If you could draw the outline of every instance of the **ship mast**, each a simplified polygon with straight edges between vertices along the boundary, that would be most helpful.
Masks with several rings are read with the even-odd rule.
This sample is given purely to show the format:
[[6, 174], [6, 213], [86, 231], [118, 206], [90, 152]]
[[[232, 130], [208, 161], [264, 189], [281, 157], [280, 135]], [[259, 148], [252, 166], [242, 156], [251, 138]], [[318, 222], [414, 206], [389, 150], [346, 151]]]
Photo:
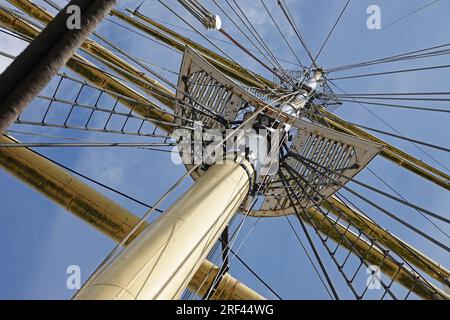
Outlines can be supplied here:
[[[270, 168], [261, 169], [258, 151], [234, 146], [225, 150], [225, 163], [187, 165], [186, 177], [191, 176], [195, 181], [189, 189], [151, 224], [141, 219], [71, 175], [58, 164], [29, 149], [26, 145], [7, 135], [1, 137], [0, 166], [116, 241], [118, 245], [74, 297], [81, 299], [178, 299], [186, 288], [205, 299], [264, 299], [261, 295], [227, 274], [226, 258], [231, 246], [227, 242], [227, 227], [238, 211], [245, 217], [296, 217], [309, 239], [306, 223], [317, 235], [352, 291], [357, 292], [341, 264], [336, 259], [327, 239], [332, 240], [360, 260], [360, 266], [379, 265], [382, 272], [391, 280], [424, 299], [449, 299], [448, 294], [430, 282], [429, 278], [444, 286], [449, 284], [450, 271], [379, 225], [337, 193], [349, 182], [361, 183], [353, 177], [378, 155], [449, 191], [450, 177], [445, 173], [408, 154], [333, 114], [325, 105], [340, 104], [339, 97], [326, 87], [327, 71], [317, 65], [317, 58], [312, 55], [282, 0], [279, 4], [312, 61], [311, 67], [302, 69], [298, 77], [288, 70], [269, 66], [225, 31], [219, 16], [212, 14], [196, 0], [178, 0], [182, 5], [207, 28], [221, 33], [251, 58], [274, 75], [273, 82], [246, 69], [228, 58], [208, 49], [135, 10], [131, 16], [117, 10], [110, 11], [116, 18], [184, 54], [178, 87], [168, 88], [159, 82], [165, 80], [142, 63], [103, 38], [115, 53], [87, 37], [114, 5], [116, 1], [73, 1], [67, 5], [102, 6], [101, 10], [84, 8], [92, 17], [93, 24], [84, 24], [80, 32], [62, 32], [67, 15], [62, 9], [56, 19], [44, 9], [27, 0], [7, 0], [12, 4], [47, 27], [42, 30], [25, 18], [6, 8], [0, 7], [0, 26], [21, 35], [31, 43], [0, 77], [3, 89], [0, 93], [0, 129], [3, 133], [13, 121], [26, 124], [18, 116], [53, 77], [76, 84], [78, 80], [57, 73], [58, 69], [65, 65], [88, 82], [81, 82], [81, 91], [87, 85], [130, 109], [130, 113], [121, 113], [114, 109], [109, 114], [126, 118], [122, 129], [113, 133], [141, 135], [141, 131], [126, 133], [124, 129], [129, 118], [151, 123], [162, 132], [161, 136], [149, 133], [148, 138], [162, 138], [160, 145], [169, 146], [170, 135], [179, 127], [195, 130], [193, 126], [199, 119], [216, 129], [237, 131], [263, 128], [270, 132], [260, 140], [267, 145], [273, 142], [274, 128], [281, 128], [281, 140], [275, 146], [275, 163], [282, 165], [274, 175]], [[359, 194], [354, 195], [386, 213], [424, 238], [447, 250], [444, 244], [404, 221]], [[391, 199], [445, 223], [449, 219], [400, 198], [386, 195]], [[208, 254], [219, 241], [225, 254], [222, 265], [218, 266], [207, 259]], [[120, 80], [74, 52], [78, 48], [106, 66], [120, 76]], [[251, 202], [262, 194], [266, 197], [261, 208], [253, 210]], [[335, 298], [339, 298], [324, 267], [322, 272]], [[74, 129], [67, 121], [52, 126]], [[385, 294], [396, 297], [386, 284]], [[83, 107], [96, 111], [101, 110], [96, 105]], [[220, 102], [219, 95], [227, 98], [230, 104]], [[170, 112], [159, 107], [155, 100], [169, 108]], [[159, 202], [144, 217], [157, 211]], [[75, 100], [70, 111], [81, 105]], [[88, 123], [81, 130], [94, 130]], [[48, 126], [45, 117], [37, 122]], [[372, 188], [377, 193], [386, 197], [385, 192]], [[243, 108], [239, 111], [234, 107], [238, 102]], [[243, 134], [242, 140], [248, 140], [251, 136]], [[102, 132], [108, 132], [107, 121]], [[50, 99], [50, 104], [56, 101], [55, 95]], [[231, 137], [224, 135], [222, 143]], [[237, 114], [243, 110], [242, 120]], [[322, 262], [316, 254], [318, 265]], [[316, 253], [313, 242], [310, 247]]]

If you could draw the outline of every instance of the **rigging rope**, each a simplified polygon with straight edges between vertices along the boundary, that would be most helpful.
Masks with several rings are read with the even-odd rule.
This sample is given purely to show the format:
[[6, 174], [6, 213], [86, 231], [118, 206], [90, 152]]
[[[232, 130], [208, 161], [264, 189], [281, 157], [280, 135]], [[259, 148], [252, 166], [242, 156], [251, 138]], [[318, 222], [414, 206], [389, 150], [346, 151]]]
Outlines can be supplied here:
[[[356, 228], [360, 233], [356, 241], [360, 240], [360, 236], [363, 235], [370, 240], [371, 244], [367, 253], [368, 254], [372, 247], [378, 248], [384, 254], [385, 258], [387, 257], [398, 266], [397, 271], [392, 278], [392, 282], [388, 286], [381, 284], [386, 289], [384, 296], [388, 292], [395, 300], [396, 298], [389, 288], [398, 276], [400, 271], [404, 268], [403, 264], [396, 261], [389, 251], [384, 249], [372, 238], [362, 230], [356, 227], [354, 224], [350, 223], [349, 226], [345, 229], [345, 233], [350, 232], [349, 227], [352, 226]], [[321, 238], [330, 255], [337, 265], [339, 270], [346, 280], [348, 285], [352, 288], [357, 299], [363, 298], [358, 296], [356, 292], [351, 284], [357, 273], [357, 271], [351, 281], [349, 280], [343, 271], [343, 265], [339, 265], [335, 258], [336, 251], [340, 244], [338, 246], [334, 252], [331, 252], [323, 239]], [[411, 280], [416, 281], [420, 279], [434, 294], [440, 297], [441, 295], [426, 279], [422, 277], [412, 268], [413, 272], [409, 273]], [[320, 193], [312, 186], [299, 174], [292, 169], [288, 164], [284, 164], [284, 167], [292, 174], [303, 181], [308, 186], [318, 194]], [[303, 189], [312, 202], [316, 204], [316, 208], [325, 215], [316, 200], [304, 190], [300, 182], [298, 182], [298, 186]], [[345, 237], [344, 238], [350, 245], [351, 249], [348, 256], [344, 261], [345, 264], [354, 247]], [[320, 176], [324, 176], [324, 173], [313, 168]], [[415, 288], [416, 282], [411, 288], [405, 299], [409, 296], [409, 293]], [[337, 232], [339, 232], [336, 228], [336, 223], [331, 224]], [[365, 261], [365, 257], [360, 256], [361, 261]], [[342, 185], [340, 182], [334, 182], [335, 184]], [[347, 222], [351, 222], [351, 219], [347, 218]], [[354, 253], [359, 255], [358, 250]], [[324, 179], [329, 179], [325, 175]], [[381, 263], [384, 264], [384, 258]], [[367, 291], [367, 287], [363, 294]], [[341, 215], [343, 212], [339, 211]], [[317, 163], [318, 168], [320, 167]], [[331, 183], [329, 182], [325, 184]]]
[[[263, 0], [260, 0], [266, 12], [269, 16], [274, 24], [276, 28], [282, 37], [284, 41], [296, 59], [298, 63], [301, 67], [303, 69], [305, 68], [300, 59], [293, 49], [291, 45], [282, 31], [279, 25], [276, 21], [274, 17], [270, 11], [267, 7]], [[212, 0], [214, 1], [216, 0]]]
[[[339, 296], [329, 275], [324, 265], [316, 247], [299, 213], [296, 208], [295, 203], [290, 193], [291, 191], [296, 198], [298, 196], [292, 191], [291, 186], [286, 183], [286, 178], [281, 169], [279, 173], [282, 180], [282, 182], [286, 189], [288, 197], [293, 207], [296, 212], [296, 216], [301, 225], [303, 232], [306, 237], [311, 248], [323, 274], [324, 275], [329, 287], [331, 290], [335, 299], [340, 301]], [[302, 208], [305, 215], [309, 215], [303, 207]]]
[[310, 58], [315, 68], [316, 67], [317, 67], [315, 60], [302, 35], [291, 15], [289, 11], [289, 9], [285, 3], [284, 0], [278, 0], [278, 4], [286, 18], [303, 47]]
[[359, 124], [351, 122], [346, 122], [348, 123], [364, 129], [393, 137], [403, 140], [426, 146], [432, 148], [443, 151], [448, 152], [450, 152], [450, 148], [440, 146], [426, 142], [410, 138], [404, 136], [391, 133], [381, 130], [369, 127]]
[[365, 38], [359, 45], [353, 48], [352, 48], [343, 54], [339, 60], [340, 61], [341, 61], [350, 54], [353, 53], [357, 52], [357, 50], [361, 49], [365, 43], [374, 37], [378, 35], [384, 31], [390, 28], [396, 24], [409, 17], [420, 12], [429, 7], [439, 2], [441, 0], [432, 0], [426, 4], [415, 9], [409, 12], [390, 23], [382, 29], [378, 30]]
[[450, 113], [450, 109], [445, 109], [429, 108], [425, 107], [409, 106], [395, 104], [377, 103], [368, 101], [352, 100], [342, 99], [338, 99], [341, 101], [348, 102], [356, 104], [360, 104], [378, 106], [395, 108], [411, 110], [425, 111], [434, 112], [446, 113]]
[[[422, 212], [432, 217], [442, 221], [450, 225], [450, 220], [440, 215], [420, 207], [402, 199], [389, 194], [359, 181], [355, 179], [344, 175], [337, 171], [325, 167], [300, 155], [291, 152], [290, 155], [307, 166], [314, 169], [314, 165], [333, 174], [336, 174], [357, 184], [365, 188], [375, 192], [385, 197]], [[335, 183], [358, 197], [380, 211], [418, 234], [428, 240], [450, 253], [450, 248], [446, 245], [440, 242], [419, 229], [413, 226], [409, 223], [401, 219], [362, 195], [351, 189], [344, 184], [334, 179], [333, 180]], [[323, 175], [319, 170], [314, 170], [320, 174]]]
[[[383, 178], [368, 167], [367, 166], [367, 170], [380, 181], [386, 186], [394, 193], [405, 201], [409, 201], [404, 197], [394, 188], [388, 183]], [[444, 235], [448, 238], [450, 239], [450, 235], [449, 235], [441, 228], [427, 216], [418, 210], [416, 210], [419, 214], [431, 224]]]
[[350, 3], [351, 0], [348, 0], [340, 13], [337, 19], [327, 36], [319, 50], [314, 59], [314, 61], [317, 61], [325, 46], [329, 40], [335, 29], [345, 12]]
[[345, 80], [352, 79], [369, 77], [385, 75], [397, 74], [406, 73], [412, 72], [425, 71], [450, 68], [450, 65], [441, 65], [437, 66], [433, 66], [418, 68], [406, 69], [398, 70], [383, 72], [371, 73], [365, 74], [361, 74], [350, 76], [331, 78], [327, 79], [330, 81], [341, 80]]
[[[360, 103], [358, 103], [361, 107], [385, 125], [391, 129], [396, 133], [399, 135], [403, 135], [400, 131], [396, 129], [383, 119], [375, 113], [370, 110]], [[450, 171], [443, 163], [431, 155], [415, 143], [411, 142], [413, 146], [424, 154], [430, 159], [440, 166], [448, 172]], [[339, 90], [345, 94], [347, 94], [348, 93], [333, 82], [331, 81], [329, 82]]]
[[450, 43], [441, 45], [427, 48], [408, 52], [407, 53], [399, 54], [379, 59], [371, 60], [363, 62], [336, 67], [327, 68], [327, 73], [342, 71], [357, 68], [369, 66], [379, 64], [395, 62], [407, 60], [418, 59], [429, 57], [444, 55], [450, 54], [450, 49], [440, 50], [424, 53], [423, 52], [429, 51], [435, 49], [446, 47], [450, 46]]

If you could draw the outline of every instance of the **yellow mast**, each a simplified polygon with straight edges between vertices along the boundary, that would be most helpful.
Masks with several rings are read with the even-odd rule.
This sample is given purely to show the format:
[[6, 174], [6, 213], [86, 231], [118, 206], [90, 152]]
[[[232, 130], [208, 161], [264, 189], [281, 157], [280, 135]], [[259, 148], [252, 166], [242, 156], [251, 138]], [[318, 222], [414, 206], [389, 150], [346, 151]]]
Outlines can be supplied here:
[[[120, 242], [138, 222], [139, 218], [115, 202], [73, 176], [55, 164], [29, 149], [20, 147], [21, 148], [0, 148], [0, 165], [3, 169], [73, 214], [115, 241]], [[263, 297], [226, 273], [219, 283], [216, 291], [211, 299], [225, 298], [233, 300], [246, 299], [259, 300]], [[193, 293], [198, 291], [200, 295], [205, 293], [217, 272], [219, 268], [208, 261], [204, 260], [188, 286]], [[146, 221], [124, 245], [127, 246], [144, 230], [150, 225]], [[0, 144], [16, 143], [17, 141], [10, 137], [0, 135]]]
[[231, 163], [215, 164], [202, 176], [195, 182], [193, 186], [147, 228], [125, 249], [106, 266], [91, 282], [87, 281], [88, 287], [80, 289], [77, 299], [165, 299], [178, 299], [207, 255], [219, 238], [249, 191], [254, 177], [252, 166], [245, 160], [241, 163]]

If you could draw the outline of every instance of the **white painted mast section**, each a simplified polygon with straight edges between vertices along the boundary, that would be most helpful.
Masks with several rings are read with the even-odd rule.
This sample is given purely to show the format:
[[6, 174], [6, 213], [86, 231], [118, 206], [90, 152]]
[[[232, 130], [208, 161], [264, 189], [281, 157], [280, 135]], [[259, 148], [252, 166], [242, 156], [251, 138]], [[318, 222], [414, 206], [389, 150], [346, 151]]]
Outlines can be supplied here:
[[[308, 88], [308, 91], [303, 91], [299, 93], [294, 97], [293, 101], [286, 103], [281, 106], [282, 111], [287, 114], [295, 118], [299, 118], [302, 110], [305, 106], [310, 100], [312, 95], [316, 90], [318, 86], [322, 84], [324, 80], [323, 73], [321, 69], [316, 69], [312, 77], [307, 74], [305, 74], [299, 83]], [[287, 132], [291, 129], [292, 125], [289, 124], [285, 124], [285, 131]]]
[[81, 299], [178, 299], [180, 295], [187, 286], [202, 262], [214, 245], [248, 193], [254, 173], [253, 168], [246, 160], [242, 164], [236, 163], [215, 164], [202, 176], [195, 183], [191, 188], [112, 261], [77, 298]]

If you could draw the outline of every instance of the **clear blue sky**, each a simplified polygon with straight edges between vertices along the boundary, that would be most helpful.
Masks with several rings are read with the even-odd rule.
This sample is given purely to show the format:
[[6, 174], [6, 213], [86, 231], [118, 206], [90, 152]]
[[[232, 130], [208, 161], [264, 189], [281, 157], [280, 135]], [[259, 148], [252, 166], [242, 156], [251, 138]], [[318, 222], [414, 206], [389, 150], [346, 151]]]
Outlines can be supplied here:
[[[66, 289], [66, 267], [75, 264], [81, 266], [83, 279], [86, 279], [112, 248], [115, 243], [5, 172], [0, 171], [0, 218], [0, 299], [69, 299], [75, 292]], [[390, 26], [397, 19], [430, 2], [430, 0], [353, 0], [319, 59], [320, 66], [329, 67], [378, 58], [450, 42], [448, 30], [450, 26], [450, 1], [443, 0]], [[184, 172], [184, 167], [171, 164], [169, 156], [163, 153], [130, 149], [67, 149], [40, 149], [39, 151], [79, 171], [148, 203], [154, 203]], [[260, 220], [238, 254], [285, 299], [303, 298], [324, 299], [328, 298], [284, 218]], [[447, 192], [427, 181], [378, 157], [369, 166], [410, 201], [448, 217], [449, 199]], [[339, 85], [348, 92], [417, 92], [448, 91], [450, 71], [440, 70], [340, 81]], [[369, 110], [407, 136], [448, 146], [450, 130], [447, 115], [366, 106]], [[346, 1], [342, 0], [286, 0], [312, 51], [317, 51]], [[176, 71], [179, 67], [181, 56], [154, 43], [146, 41], [105, 21], [98, 30], [134, 55], [154, 64]], [[263, 10], [259, 0], [239, 0], [246, 13], [277, 56], [293, 61], [294, 59]], [[443, 265], [450, 267], [449, 254], [417, 236], [363, 203], [352, 198], [369, 216]], [[366, 192], [370, 198], [448, 245], [448, 238], [438, 232], [415, 211]], [[348, 120], [389, 131], [385, 124], [359, 105], [345, 104], [336, 113]], [[438, 58], [398, 63], [346, 72], [341, 75], [443, 64], [448, 64], [448, 56]], [[267, 297], [274, 296], [234, 259], [230, 273]], [[149, 0], [143, 6], [141, 11], [152, 17], [183, 26], [181, 22], [154, 0]], [[273, 0], [266, 0], [302, 61], [307, 62], [307, 57]], [[366, 26], [366, 8], [373, 4], [380, 5], [383, 30], [368, 30]], [[268, 73], [232, 46], [215, 41], [227, 52], [244, 65], [268, 77]], [[388, 141], [423, 160], [440, 168], [435, 162], [409, 143], [384, 137]], [[329, 259], [316, 240], [323, 258], [343, 297], [352, 298]], [[24, 46], [0, 34], [0, 50], [16, 54]], [[98, 189], [138, 215], [145, 213], [144, 208], [104, 190]], [[365, 170], [359, 175], [361, 179], [383, 190], [388, 189]], [[424, 148], [427, 152], [448, 167], [450, 158], [447, 153]], [[224, 27], [249, 46], [226, 18], [222, 16]], [[237, 243], [242, 241], [254, 224], [254, 219], [248, 219]], [[120, 1], [120, 8], [135, 8], [140, 1]], [[177, 28], [179, 32], [207, 45], [203, 39], [192, 33]], [[186, 182], [170, 200], [164, 203], [164, 208], [190, 184]], [[175, 75], [158, 70], [175, 83]], [[25, 136], [16, 136], [24, 141], [38, 141]], [[179, 9], [188, 20], [197, 25], [187, 13]], [[0, 58], [0, 67], [4, 68], [8, 60]], [[222, 39], [219, 33], [208, 32], [210, 36]], [[219, 14], [214, 5], [210, 3], [209, 8]], [[427, 107], [447, 105], [427, 103]], [[450, 226], [442, 226], [446, 232], [450, 234]], [[285, 68], [296, 68], [287, 63]], [[225, 7], [224, 0], [217, 0]]]

